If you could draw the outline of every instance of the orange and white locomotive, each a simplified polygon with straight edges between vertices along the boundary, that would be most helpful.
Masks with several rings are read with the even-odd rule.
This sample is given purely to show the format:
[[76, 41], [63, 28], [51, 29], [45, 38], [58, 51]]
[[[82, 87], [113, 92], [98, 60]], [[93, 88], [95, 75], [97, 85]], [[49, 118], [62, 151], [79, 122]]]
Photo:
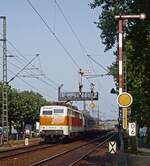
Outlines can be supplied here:
[[43, 137], [45, 141], [45, 142], [62, 140], [75, 137], [79, 135], [85, 131], [85, 121], [83, 113], [80, 111], [75, 107], [68, 104], [64, 104], [57, 102], [54, 103], [49, 105], [50, 106], [45, 106], [41, 107], [40, 114], [40, 131], [41, 137]]

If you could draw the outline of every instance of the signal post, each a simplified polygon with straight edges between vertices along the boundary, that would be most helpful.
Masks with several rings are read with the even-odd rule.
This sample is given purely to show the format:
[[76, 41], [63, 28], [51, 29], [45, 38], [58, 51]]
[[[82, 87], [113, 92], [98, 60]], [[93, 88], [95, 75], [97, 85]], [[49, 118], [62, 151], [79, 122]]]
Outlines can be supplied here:
[[[119, 106], [119, 115], [122, 114], [123, 129], [127, 129], [127, 112], [128, 108], [132, 103], [132, 97], [129, 93], [123, 92], [125, 88], [124, 87], [123, 85], [124, 81], [122, 80], [124, 80], [123, 76], [124, 78], [123, 72], [124, 74], [123, 67], [123, 35], [123, 26], [129, 18], [130, 19], [139, 19], [144, 20], [146, 18], [145, 14], [142, 13], [138, 15], [117, 15], [116, 14], [115, 19], [118, 20], [118, 72], [119, 70], [118, 74], [119, 74], [118, 78], [119, 94], [117, 98], [117, 102]], [[127, 91], [126, 89], [125, 91]]]

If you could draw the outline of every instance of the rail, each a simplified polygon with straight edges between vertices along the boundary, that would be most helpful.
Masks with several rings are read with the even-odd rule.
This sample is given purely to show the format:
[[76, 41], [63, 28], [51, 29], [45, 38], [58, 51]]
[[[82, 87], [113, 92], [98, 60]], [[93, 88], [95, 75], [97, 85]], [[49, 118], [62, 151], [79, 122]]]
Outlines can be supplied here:
[[104, 138], [110, 136], [108, 135], [113, 135], [111, 136], [115, 135], [111, 132], [110, 133], [106, 133], [106, 134], [93, 140], [88, 142], [89, 143], [85, 143], [74, 148], [69, 150], [66, 150], [62, 152], [49, 157], [45, 159], [44, 159], [32, 164], [31, 166], [37, 166], [50, 161], [51, 160], [55, 159], [66, 154], [70, 152], [72, 152], [76, 150], [86, 146], [90, 144], [92, 144], [92, 143]]

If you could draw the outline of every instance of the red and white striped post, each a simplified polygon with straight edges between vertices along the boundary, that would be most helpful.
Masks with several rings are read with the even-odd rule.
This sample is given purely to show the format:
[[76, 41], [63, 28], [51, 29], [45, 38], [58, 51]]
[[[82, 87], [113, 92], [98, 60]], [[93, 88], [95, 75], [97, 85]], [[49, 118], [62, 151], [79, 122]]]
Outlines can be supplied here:
[[116, 19], [120, 20], [118, 22], [118, 34], [119, 32], [118, 41], [118, 59], [119, 75], [118, 81], [119, 87], [119, 93], [120, 95], [123, 91], [123, 48], [122, 50], [123, 46], [123, 21], [129, 19], [143, 19], [143, 21], [146, 17], [145, 14], [142, 13], [138, 15], [116, 15], [115, 18]]
[[123, 53], [122, 49], [123, 43], [123, 20], [121, 19], [119, 19], [118, 31], [119, 35], [118, 42], [118, 60], [119, 74], [118, 80], [119, 88], [119, 94], [121, 94], [123, 90]]
[[[115, 18], [116, 19], [118, 20], [118, 62], [119, 74], [118, 79], [119, 91], [119, 95], [120, 93], [121, 95], [124, 90], [123, 85], [123, 71], [124, 73], [123, 68], [123, 24], [125, 20], [132, 19], [140, 19], [144, 20], [146, 17], [146, 15], [142, 13], [138, 15], [116, 15]], [[123, 110], [122, 107], [119, 107], [119, 127], [120, 125], [120, 120], [121, 114]]]

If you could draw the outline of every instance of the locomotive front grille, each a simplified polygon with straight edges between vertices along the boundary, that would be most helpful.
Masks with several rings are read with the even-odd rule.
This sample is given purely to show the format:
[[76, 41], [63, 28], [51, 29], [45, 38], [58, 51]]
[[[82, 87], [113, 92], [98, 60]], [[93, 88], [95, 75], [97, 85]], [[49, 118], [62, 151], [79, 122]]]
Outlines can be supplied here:
[[47, 135], [63, 135], [63, 130], [44, 130], [43, 129], [42, 134]]

